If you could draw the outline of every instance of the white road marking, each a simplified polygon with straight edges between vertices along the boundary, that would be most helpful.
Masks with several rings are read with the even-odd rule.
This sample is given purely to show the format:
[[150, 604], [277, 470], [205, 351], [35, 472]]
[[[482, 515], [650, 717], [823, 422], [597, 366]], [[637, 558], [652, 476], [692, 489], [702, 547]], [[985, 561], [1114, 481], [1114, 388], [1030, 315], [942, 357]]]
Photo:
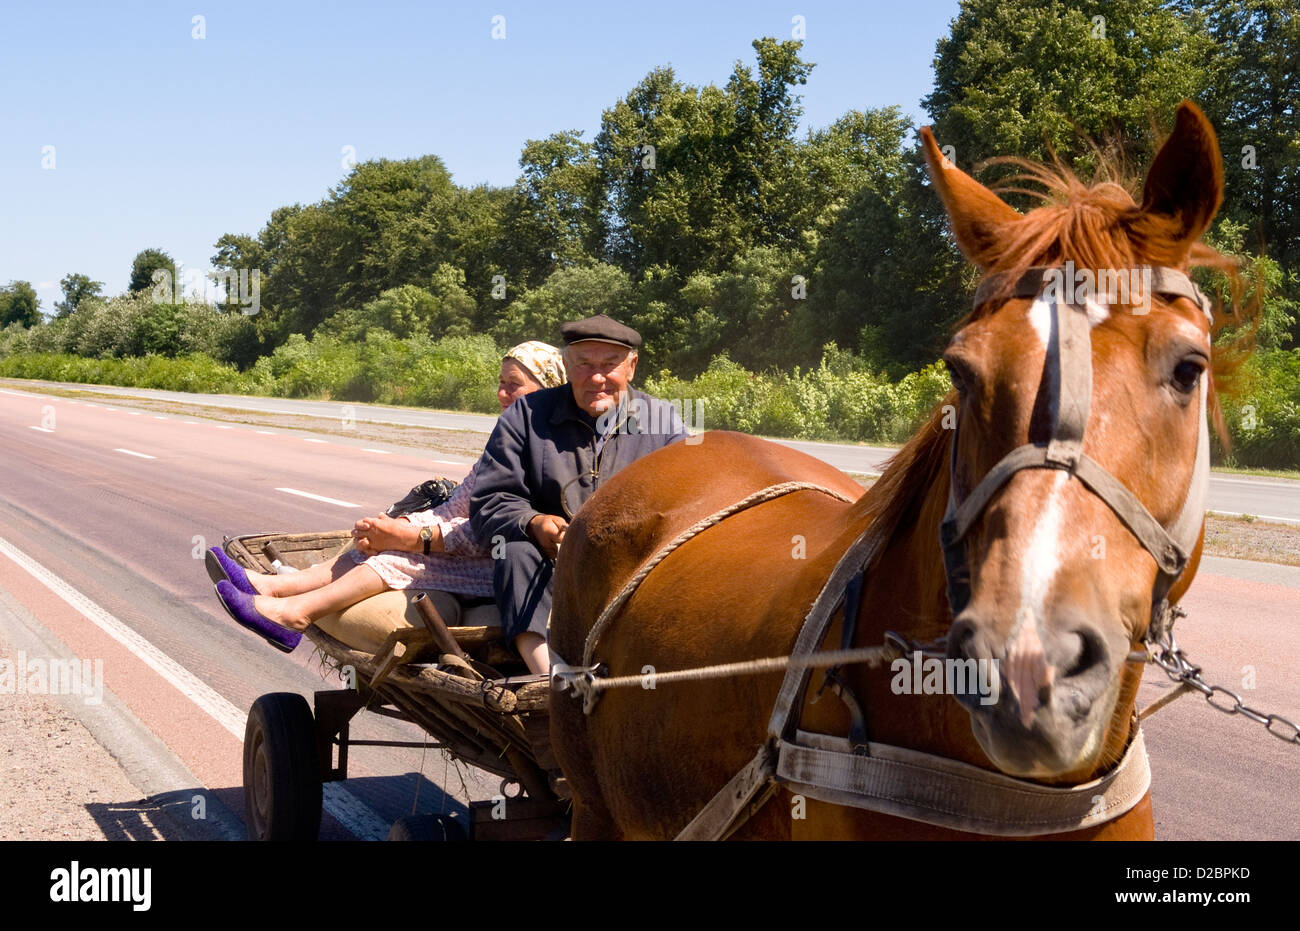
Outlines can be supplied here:
[[348, 508], [360, 508], [361, 505], [343, 501], [295, 489], [281, 487], [276, 490], [322, 502]]
[[377, 454], [385, 455], [390, 454], [389, 451], [383, 450], [373, 449], [367, 448], [363, 448], [361, 451]]
[[115, 448], [115, 451], [134, 456], [146, 459], [155, 459], [158, 457], [122, 448]]
[[430, 460], [431, 464], [436, 465], [441, 465], [459, 467], [468, 467], [472, 464], [465, 463], [435, 460]]
[[37, 431], [51, 433], [55, 432], [53, 429], [49, 428], [40, 427], [40, 426], [29, 425], [29, 428]]
[[219, 429], [234, 429], [233, 425], [215, 424], [212, 425]]
[[141, 415], [142, 411], [128, 411], [128, 414], [133, 416], [137, 416]]
[[1293, 481], [1289, 482], [1255, 480], [1221, 477], [1217, 475], [1212, 475], [1213, 480], [1217, 482], [1244, 485], [1254, 487], [1269, 487], [1284, 488], [1292, 490], [1300, 489], [1300, 482]]
[[18, 397], [37, 397], [40, 395], [37, 395], [15, 391], [7, 389], [0, 389], [0, 393]]
[[[126, 624], [4, 539], [0, 537], [0, 551], [84, 617], [126, 648], [242, 743], [248, 717], [221, 695]], [[389, 828], [375, 812], [337, 783], [326, 783], [324, 797], [324, 808], [357, 837], [363, 839], [383, 839]]]
[[1250, 515], [1239, 512], [1226, 512], [1214, 510], [1207, 510], [1207, 513], [1221, 516], [1242, 518], [1243, 517], [1250, 516], [1261, 521], [1267, 521], [1280, 522], [1294, 524], [1300, 524], [1300, 519], [1256, 514]]
[[305, 442], [316, 443], [326, 443], [329, 442], [321, 439], [311, 438], [303, 438]]
[[154, 415], [153, 419], [161, 420], [165, 420], [170, 419], [165, 416], [161, 415]]
[[263, 430], [257, 430], [256, 433], [266, 435], [279, 435], [275, 431]]

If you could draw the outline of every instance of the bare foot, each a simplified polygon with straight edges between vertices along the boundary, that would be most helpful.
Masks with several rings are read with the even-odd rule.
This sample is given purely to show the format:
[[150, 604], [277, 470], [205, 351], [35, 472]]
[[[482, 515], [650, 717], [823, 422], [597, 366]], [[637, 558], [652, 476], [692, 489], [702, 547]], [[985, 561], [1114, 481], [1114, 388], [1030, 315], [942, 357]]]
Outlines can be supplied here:
[[256, 610], [269, 620], [284, 627], [298, 631], [304, 630], [312, 624], [311, 619], [287, 610], [286, 599], [271, 596], [255, 595], [253, 605]]
[[277, 576], [254, 571], [246, 571], [246, 576], [249, 582], [259, 595], [268, 596], [273, 596], [273, 581]]

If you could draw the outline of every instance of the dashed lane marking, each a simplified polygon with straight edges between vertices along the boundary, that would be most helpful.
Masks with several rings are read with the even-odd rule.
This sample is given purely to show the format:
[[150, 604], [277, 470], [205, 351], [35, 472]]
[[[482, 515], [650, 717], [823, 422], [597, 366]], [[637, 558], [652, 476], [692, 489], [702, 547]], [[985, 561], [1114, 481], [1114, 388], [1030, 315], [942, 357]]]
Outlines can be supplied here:
[[291, 488], [280, 487], [275, 490], [306, 498], [347, 508], [360, 508], [361, 505]]

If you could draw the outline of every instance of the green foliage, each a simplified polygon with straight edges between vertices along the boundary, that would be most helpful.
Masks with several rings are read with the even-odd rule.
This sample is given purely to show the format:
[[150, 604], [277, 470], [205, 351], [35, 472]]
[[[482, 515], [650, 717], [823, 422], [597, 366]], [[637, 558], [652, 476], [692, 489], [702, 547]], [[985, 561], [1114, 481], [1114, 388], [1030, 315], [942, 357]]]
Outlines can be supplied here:
[[149, 248], [137, 253], [133, 261], [127, 290], [133, 294], [151, 292], [155, 286], [153, 277], [155, 272], [161, 270], [167, 272], [166, 281], [170, 288], [174, 288], [177, 275], [176, 263], [166, 252], [160, 249]]
[[564, 131], [542, 140], [527, 140], [518, 161], [522, 172], [515, 186], [505, 223], [511, 233], [502, 244], [512, 260], [508, 263], [522, 271], [522, 286], [535, 287], [557, 269], [585, 262], [589, 256], [600, 254], [601, 234], [599, 211], [600, 194], [597, 164], [592, 156], [593, 145], [582, 140], [580, 131]]
[[[1258, 317], [1255, 332], [1255, 344], [1266, 349], [1282, 347], [1293, 340], [1293, 328], [1300, 317], [1300, 291], [1294, 273], [1287, 274], [1273, 258], [1246, 253], [1243, 243], [1246, 229], [1243, 224], [1225, 218], [1204, 238], [1208, 244], [1222, 252], [1237, 259], [1244, 289], [1240, 299], [1241, 306], [1249, 308], [1258, 303]], [[1203, 286], [1218, 299], [1220, 306], [1231, 306], [1232, 290], [1228, 277], [1218, 272], [1197, 272]], [[1237, 327], [1230, 327], [1220, 334], [1221, 341], [1236, 338]]]
[[1232, 443], [1229, 464], [1245, 467], [1254, 466], [1293, 469], [1300, 467], [1300, 350], [1267, 349], [1255, 352], [1242, 367], [1243, 384], [1234, 396], [1221, 399]]
[[178, 391], [212, 393], [246, 393], [256, 384], [230, 366], [224, 365], [201, 353], [177, 358], [150, 356], [121, 359], [95, 359], [66, 354], [46, 353], [28, 353], [0, 358], [0, 375], [7, 377], [61, 381], [89, 384], [105, 384]]
[[348, 340], [364, 339], [370, 333], [385, 334], [403, 339], [418, 335], [466, 335], [472, 330], [476, 307], [474, 300], [464, 289], [464, 272], [444, 262], [435, 272], [429, 289], [410, 284], [386, 290], [359, 310], [343, 310], [319, 326], [316, 333]]
[[1202, 97], [1208, 81], [1205, 63], [1214, 50], [1210, 38], [1160, 0], [964, 0], [950, 34], [937, 42], [934, 91], [922, 102], [934, 118], [937, 139], [955, 148], [954, 161], [964, 169], [989, 157], [1013, 155], [1046, 160], [1053, 151], [1067, 161], [1090, 161], [1092, 153], [1085, 138], [1116, 143], [1131, 157], [1145, 163], [1152, 149], [1151, 126], [1169, 126], [1179, 100]]
[[31, 326], [39, 324], [43, 319], [39, 308], [40, 302], [32, 285], [26, 281], [12, 281], [0, 290], [0, 327], [6, 327], [12, 324], [23, 326]]
[[1214, 41], [1205, 111], [1215, 125], [1225, 160], [1225, 216], [1246, 225], [1248, 248], [1266, 252], [1293, 272], [1300, 263], [1300, 157], [1300, 93], [1300, 21], [1294, 0], [1183, 0], [1176, 5], [1188, 20], [1203, 25]]
[[574, 267], [556, 269], [541, 286], [525, 293], [510, 303], [503, 311], [493, 330], [498, 343], [508, 346], [528, 339], [538, 339], [558, 345], [560, 340], [559, 328], [562, 323], [587, 316], [604, 313], [619, 319], [631, 319], [633, 293], [629, 277], [625, 272], [611, 265], [597, 263]]
[[494, 397], [502, 352], [490, 338], [480, 336], [431, 339], [425, 334], [401, 340], [381, 331], [369, 332], [363, 341], [346, 341], [321, 334], [309, 340], [298, 333], [254, 366], [249, 376], [277, 395], [432, 407], [491, 412], [499, 410]]
[[861, 359], [829, 343], [817, 367], [807, 372], [754, 374], [722, 354], [714, 358], [704, 372], [689, 381], [666, 374], [647, 380], [647, 391], [667, 399], [688, 399], [703, 404], [703, 422], [708, 429], [729, 429], [781, 437], [894, 443], [904, 441], [919, 427], [952, 387], [943, 366], [937, 362], [894, 383], [869, 371]]
[[84, 299], [100, 296], [104, 282], [94, 281], [85, 275], [77, 273], [70, 273], [59, 282], [64, 296], [63, 300], [55, 304], [56, 317], [64, 317], [76, 310]]

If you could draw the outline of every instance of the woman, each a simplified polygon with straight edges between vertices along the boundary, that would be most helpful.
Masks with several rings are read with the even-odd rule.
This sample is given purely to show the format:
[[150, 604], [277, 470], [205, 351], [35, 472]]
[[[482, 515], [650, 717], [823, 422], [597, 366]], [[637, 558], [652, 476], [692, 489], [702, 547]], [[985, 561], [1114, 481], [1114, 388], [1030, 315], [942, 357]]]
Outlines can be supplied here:
[[[245, 570], [215, 546], [207, 554], [210, 573], [226, 577], [216, 583], [218, 598], [232, 618], [287, 653], [293, 650], [301, 639], [301, 632], [317, 620], [389, 589], [435, 589], [471, 598], [492, 597], [493, 562], [488, 548], [479, 545], [469, 531], [469, 503], [478, 468], [477, 464], [442, 506], [398, 518], [381, 516], [359, 520], [351, 532], [357, 547], [301, 572], [269, 574]], [[531, 341], [513, 347], [502, 359], [497, 396], [502, 412], [524, 394], [565, 383], [566, 376], [560, 351], [546, 343]], [[537, 658], [524, 656], [531, 669]]]

